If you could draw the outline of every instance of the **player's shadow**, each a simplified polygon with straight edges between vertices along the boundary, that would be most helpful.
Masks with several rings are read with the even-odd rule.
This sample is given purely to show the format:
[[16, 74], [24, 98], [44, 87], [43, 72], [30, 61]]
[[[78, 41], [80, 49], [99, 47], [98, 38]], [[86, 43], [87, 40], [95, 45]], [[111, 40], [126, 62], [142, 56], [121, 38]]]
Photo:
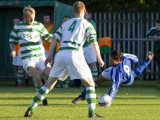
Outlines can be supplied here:
[[[9, 98], [0, 97], [0, 100], [32, 100], [34, 98], [32, 97], [7, 97]], [[75, 97], [46, 97], [47, 99], [56, 100], [71, 100]]]

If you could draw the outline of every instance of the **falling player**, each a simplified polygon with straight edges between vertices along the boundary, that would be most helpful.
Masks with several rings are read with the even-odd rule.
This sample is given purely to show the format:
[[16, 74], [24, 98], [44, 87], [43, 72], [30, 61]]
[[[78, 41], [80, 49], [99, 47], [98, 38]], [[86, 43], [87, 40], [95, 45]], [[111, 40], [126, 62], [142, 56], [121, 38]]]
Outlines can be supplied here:
[[[148, 65], [152, 59], [153, 58], [153, 54], [152, 52], [148, 52], [147, 57], [146, 59], [142, 61], [142, 63], [137, 66], [133, 71], [132, 68], [132, 64], [138, 62], [138, 60], [137, 56], [130, 54], [125, 53], [121, 53], [121, 51], [117, 50], [113, 50], [110, 55], [110, 62], [112, 65], [112, 66], [103, 71], [101, 74], [95, 81], [98, 84], [102, 82], [107, 82], [105, 81], [111, 80], [112, 82], [111, 88], [110, 89], [108, 93], [108, 94], [111, 98], [112, 101], [117, 92], [120, 84], [131, 85], [134, 81], [135, 77], [136, 77], [142, 73], [143, 71]], [[86, 91], [83, 91], [81, 95], [78, 96], [75, 103], [77, 103], [82, 100], [85, 100], [85, 97]]]

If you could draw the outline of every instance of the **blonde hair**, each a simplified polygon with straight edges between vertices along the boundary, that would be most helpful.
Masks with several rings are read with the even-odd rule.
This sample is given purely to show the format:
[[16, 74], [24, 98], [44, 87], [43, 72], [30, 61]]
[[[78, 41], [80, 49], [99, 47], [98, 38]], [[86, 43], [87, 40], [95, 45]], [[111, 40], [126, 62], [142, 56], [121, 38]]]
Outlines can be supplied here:
[[79, 1], [78, 1], [74, 3], [73, 6], [73, 11], [78, 14], [80, 14], [85, 8], [85, 6], [83, 2]]
[[35, 16], [35, 11], [32, 7], [28, 6], [26, 7], [24, 7], [23, 12], [23, 16], [25, 16], [28, 15], [26, 16], [34, 14]]

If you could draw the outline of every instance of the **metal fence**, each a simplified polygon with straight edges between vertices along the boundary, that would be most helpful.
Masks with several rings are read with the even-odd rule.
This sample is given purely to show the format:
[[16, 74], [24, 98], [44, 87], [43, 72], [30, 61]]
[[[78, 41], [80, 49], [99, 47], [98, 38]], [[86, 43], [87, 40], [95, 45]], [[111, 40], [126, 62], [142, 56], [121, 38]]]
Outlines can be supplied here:
[[140, 13], [136, 12], [136, 13], [131, 12], [127, 13], [119, 12], [121, 13], [91, 13], [90, 15], [92, 19], [96, 22], [97, 28], [98, 37], [102, 37], [109, 36], [113, 39], [126, 39], [145, 38], [146, 36], [146, 34], [149, 29], [154, 26], [154, 24], [155, 20], [160, 19], [160, 15], [157, 11], [157, 13]]
[[[112, 49], [118, 49], [122, 51], [123, 52], [130, 53], [134, 54], [138, 56], [140, 63], [146, 56], [148, 51], [153, 51], [154, 53], [154, 40], [150, 40], [146, 39], [146, 34], [150, 28], [154, 26], [155, 20], [159, 19], [160, 18], [160, 14], [158, 13], [91, 13], [90, 15], [92, 19], [96, 22], [98, 38], [107, 37], [111, 37], [113, 42], [112, 43]], [[143, 74], [138, 77], [141, 80], [145, 79], [148, 80], [152, 79], [155, 80], [159, 79], [158, 72], [158, 68], [154, 59], [151, 63], [143, 73]], [[108, 55], [104, 55], [103, 58], [106, 62], [106, 64], [104, 68], [99, 68], [99, 72], [108, 67]], [[136, 65], [132, 66], [135, 67]]]

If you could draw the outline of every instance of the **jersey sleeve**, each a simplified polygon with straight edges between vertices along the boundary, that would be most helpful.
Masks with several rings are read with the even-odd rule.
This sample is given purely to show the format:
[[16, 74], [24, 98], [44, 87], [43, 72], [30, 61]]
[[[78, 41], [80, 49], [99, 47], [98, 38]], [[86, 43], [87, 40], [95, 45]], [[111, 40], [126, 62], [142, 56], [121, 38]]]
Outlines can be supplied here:
[[18, 43], [18, 37], [16, 27], [16, 25], [15, 25], [10, 35], [9, 42], [12, 43], [16, 43], [14, 44]]
[[94, 21], [93, 20], [89, 20], [89, 21], [93, 26], [96, 31], [96, 25]]
[[97, 42], [97, 35], [95, 30], [91, 23], [88, 22], [88, 24], [85, 32], [87, 37], [87, 42], [91, 43], [96, 42]]
[[54, 33], [54, 37], [58, 39], [60, 41], [61, 41], [62, 35], [62, 26]]
[[138, 62], [139, 61], [137, 56], [132, 54], [124, 53], [123, 52], [123, 57], [125, 57], [129, 59], [134, 63]]
[[49, 41], [49, 38], [54, 36], [48, 32], [46, 28], [45, 28], [43, 24], [40, 23], [40, 30], [41, 36], [43, 40]]

